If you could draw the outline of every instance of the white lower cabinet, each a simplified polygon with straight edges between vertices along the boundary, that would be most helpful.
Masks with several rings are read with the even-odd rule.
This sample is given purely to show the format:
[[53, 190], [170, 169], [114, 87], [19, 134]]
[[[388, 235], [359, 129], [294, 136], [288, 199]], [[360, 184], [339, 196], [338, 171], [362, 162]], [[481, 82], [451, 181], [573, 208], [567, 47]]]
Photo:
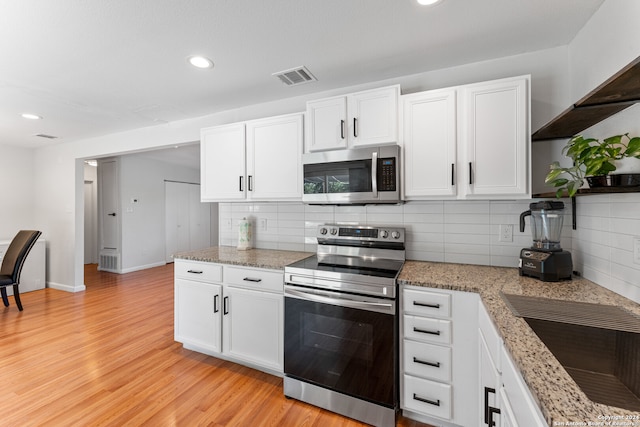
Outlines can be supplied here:
[[475, 392], [477, 385], [476, 355], [477, 351], [476, 315], [479, 295], [470, 293], [405, 286], [401, 294], [401, 367], [401, 407], [405, 416], [435, 426], [474, 426], [477, 403]]
[[484, 305], [480, 302], [478, 311], [479, 339], [479, 373], [480, 383], [479, 390], [480, 410], [478, 418], [481, 423], [473, 425], [492, 427], [543, 427], [548, 426], [541, 413], [519, 371], [515, 366], [498, 333], [491, 321]]
[[282, 375], [284, 359], [283, 354], [283, 317], [284, 313], [283, 288], [283, 273], [278, 271], [183, 260], [177, 259], [175, 263], [175, 321], [174, 330], [175, 340], [182, 343], [186, 348], [241, 363], [273, 374]]

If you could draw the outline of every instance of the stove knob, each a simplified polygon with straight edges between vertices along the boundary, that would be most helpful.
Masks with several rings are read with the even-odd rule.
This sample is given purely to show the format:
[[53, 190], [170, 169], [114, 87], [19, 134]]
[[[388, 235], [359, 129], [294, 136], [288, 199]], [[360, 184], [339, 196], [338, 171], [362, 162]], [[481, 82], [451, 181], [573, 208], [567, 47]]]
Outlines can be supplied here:
[[399, 239], [400, 237], [400, 233], [397, 231], [393, 231], [391, 235], [393, 239]]
[[332, 228], [330, 231], [331, 236], [332, 235], [336, 235], [337, 234], [337, 230], [336, 228]]
[[327, 229], [323, 227], [319, 229], [319, 231], [321, 235], [326, 235], [327, 233]]
[[389, 234], [390, 233], [386, 230], [381, 230], [380, 235], [381, 238], [387, 238]]

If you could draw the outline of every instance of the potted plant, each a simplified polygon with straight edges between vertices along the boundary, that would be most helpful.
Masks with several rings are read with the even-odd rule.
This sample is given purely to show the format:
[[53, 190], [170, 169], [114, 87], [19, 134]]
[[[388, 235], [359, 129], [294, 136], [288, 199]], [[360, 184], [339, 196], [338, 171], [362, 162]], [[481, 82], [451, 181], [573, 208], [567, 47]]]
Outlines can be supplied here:
[[640, 137], [630, 138], [628, 134], [616, 135], [600, 141], [594, 138], [588, 138], [578, 135], [569, 140], [563, 149], [563, 154], [573, 159], [573, 167], [563, 167], [556, 161], [550, 165], [550, 171], [546, 177], [545, 182], [557, 188], [556, 197], [561, 197], [565, 189], [569, 197], [573, 197], [583, 184], [586, 177], [590, 186], [598, 186], [607, 185], [606, 176], [615, 171], [622, 159], [631, 158], [640, 159]]

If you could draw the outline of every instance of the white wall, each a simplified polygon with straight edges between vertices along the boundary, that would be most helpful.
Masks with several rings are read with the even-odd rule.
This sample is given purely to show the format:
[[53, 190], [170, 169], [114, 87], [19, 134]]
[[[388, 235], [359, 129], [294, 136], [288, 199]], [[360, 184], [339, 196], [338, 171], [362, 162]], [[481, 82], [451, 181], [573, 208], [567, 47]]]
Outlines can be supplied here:
[[[573, 234], [573, 246], [572, 251], [574, 262], [586, 278], [639, 302], [640, 298], [640, 264], [633, 262], [633, 238], [640, 238], [640, 193], [629, 193], [579, 197], [577, 201], [577, 229]], [[569, 46], [569, 64], [572, 86], [572, 103], [581, 98], [640, 55], [640, 26], [637, 21], [640, 16], [640, 2], [633, 0], [607, 0]], [[601, 138], [629, 132], [633, 136], [640, 136], [640, 105], [636, 105], [583, 132], [584, 136]]]
[[[165, 264], [165, 180], [195, 183], [200, 183], [200, 174], [199, 169], [178, 166], [135, 155], [137, 156], [121, 156], [120, 161], [121, 206], [122, 236], [122, 270], [126, 272]], [[135, 198], [137, 203], [131, 202]]]
[[20, 229], [36, 229], [34, 210], [34, 199], [33, 194], [35, 186], [34, 175], [33, 149], [26, 149], [10, 146], [0, 145], [0, 181], [2, 185], [2, 206], [0, 210], [0, 240], [11, 240]]

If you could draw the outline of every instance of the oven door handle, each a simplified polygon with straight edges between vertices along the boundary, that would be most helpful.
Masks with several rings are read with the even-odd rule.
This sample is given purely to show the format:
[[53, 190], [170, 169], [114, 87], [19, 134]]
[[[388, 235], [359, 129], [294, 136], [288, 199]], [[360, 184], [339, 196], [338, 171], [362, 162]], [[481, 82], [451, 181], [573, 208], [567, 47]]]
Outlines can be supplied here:
[[309, 293], [288, 288], [285, 288], [285, 296], [289, 296], [314, 302], [317, 302], [340, 306], [384, 313], [395, 314], [394, 302], [374, 302], [354, 300], [347, 298], [338, 297], [338, 298], [321, 295], [314, 293]]

